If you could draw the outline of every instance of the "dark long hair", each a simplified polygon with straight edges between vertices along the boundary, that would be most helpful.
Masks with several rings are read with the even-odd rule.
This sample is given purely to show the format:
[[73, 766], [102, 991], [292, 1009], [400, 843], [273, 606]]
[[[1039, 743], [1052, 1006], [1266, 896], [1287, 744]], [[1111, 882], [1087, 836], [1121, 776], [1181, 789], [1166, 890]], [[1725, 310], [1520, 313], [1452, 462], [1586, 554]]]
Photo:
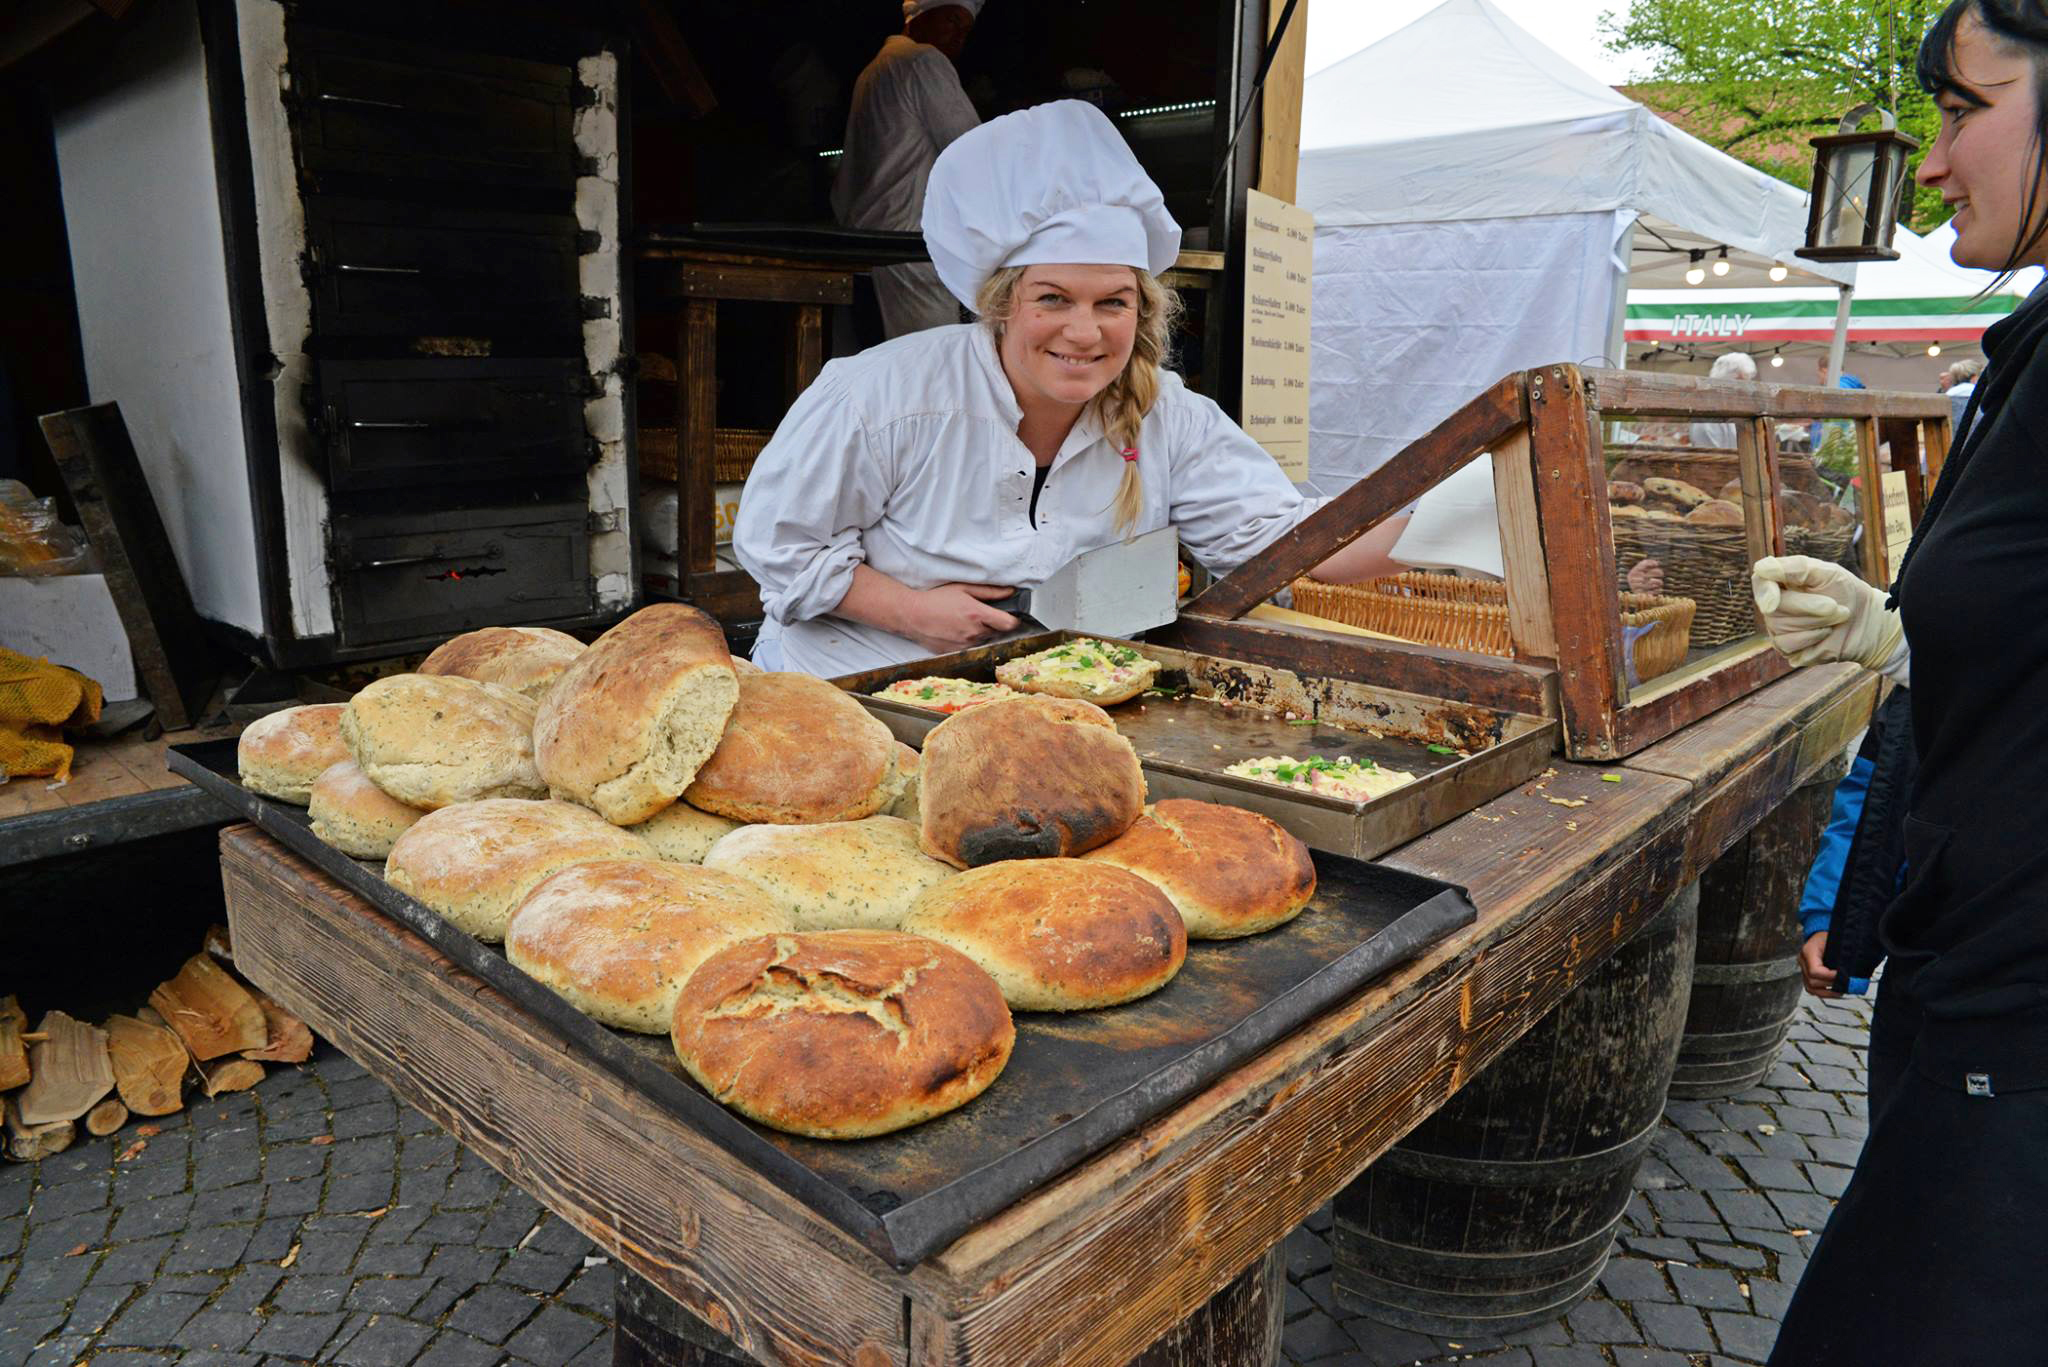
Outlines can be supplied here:
[[2041, 0], [1954, 0], [1941, 13], [1922, 41], [1916, 59], [1916, 77], [1922, 89], [1931, 95], [1946, 94], [1980, 108], [1987, 102], [1955, 70], [1955, 43], [1963, 16], [1972, 12], [1996, 40], [2028, 57], [2034, 68], [2036, 93], [2035, 127], [2026, 158], [2026, 193], [2014, 242], [1992, 289], [2022, 267], [2035, 248], [2048, 238], [2048, 205], [2044, 205], [2043, 174], [2048, 168], [2048, 6]]

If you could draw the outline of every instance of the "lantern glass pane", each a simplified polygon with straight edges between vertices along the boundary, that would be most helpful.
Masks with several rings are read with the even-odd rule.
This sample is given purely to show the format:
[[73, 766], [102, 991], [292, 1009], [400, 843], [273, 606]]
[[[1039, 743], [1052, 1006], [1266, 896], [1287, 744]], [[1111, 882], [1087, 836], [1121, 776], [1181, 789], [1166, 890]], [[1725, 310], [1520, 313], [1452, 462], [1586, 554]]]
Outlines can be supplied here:
[[1828, 153], [1826, 169], [1826, 197], [1815, 245], [1830, 247], [1861, 246], [1870, 241], [1870, 222], [1873, 212], [1870, 193], [1876, 162], [1876, 148], [1867, 143], [1832, 148]]

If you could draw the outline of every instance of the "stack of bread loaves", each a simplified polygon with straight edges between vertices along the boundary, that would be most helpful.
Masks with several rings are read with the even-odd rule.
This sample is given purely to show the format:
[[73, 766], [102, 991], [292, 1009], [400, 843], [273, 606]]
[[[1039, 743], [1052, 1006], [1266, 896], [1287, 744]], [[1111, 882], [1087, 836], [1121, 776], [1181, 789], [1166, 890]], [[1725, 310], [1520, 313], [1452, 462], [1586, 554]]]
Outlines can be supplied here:
[[1315, 890], [1306, 848], [1262, 816], [1196, 802], [1146, 805], [1138, 755], [1100, 708], [1079, 699], [1032, 695], [990, 701], [950, 716], [928, 734], [921, 757], [842, 689], [810, 676], [760, 671], [732, 658], [716, 622], [687, 606], [661, 604], [631, 615], [587, 647], [556, 631], [494, 627], [450, 640], [413, 672], [375, 681], [344, 706], [293, 708], [248, 728], [239, 753], [246, 787], [309, 807], [314, 834], [359, 859], [384, 859], [386, 881], [480, 941], [501, 942], [510, 962], [592, 1018], [617, 1028], [669, 1035], [682, 1068], [720, 1102], [767, 1126], [828, 1139], [881, 1134], [964, 1105], [998, 1077], [1015, 1043], [1011, 1010], [1072, 1011], [1112, 1006], [1159, 990], [1182, 968], [1190, 940], [1257, 933], [1298, 914]]

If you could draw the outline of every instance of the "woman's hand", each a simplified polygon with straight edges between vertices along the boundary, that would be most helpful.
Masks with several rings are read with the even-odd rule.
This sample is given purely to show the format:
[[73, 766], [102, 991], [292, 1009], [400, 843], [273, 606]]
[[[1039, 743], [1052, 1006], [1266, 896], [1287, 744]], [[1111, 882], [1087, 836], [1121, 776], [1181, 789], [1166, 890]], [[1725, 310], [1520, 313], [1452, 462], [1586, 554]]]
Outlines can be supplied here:
[[920, 591], [911, 590], [899, 606], [897, 631], [937, 655], [969, 648], [994, 635], [1017, 628], [1019, 618], [989, 605], [990, 601], [1005, 598], [1013, 592], [1012, 588], [979, 584], [951, 583]]
[[1824, 966], [1822, 961], [1828, 938], [1828, 932], [1823, 930], [1806, 937], [1799, 954], [1799, 967], [1806, 991], [1817, 997], [1832, 999], [1844, 995], [1837, 989], [1838, 973]]
[[919, 591], [865, 564], [855, 565], [851, 586], [834, 611], [837, 615], [912, 639], [931, 654], [945, 654], [971, 647], [995, 634], [1017, 628], [1020, 619], [989, 605], [989, 601], [1006, 597], [1015, 591], [1007, 587], [966, 583], [950, 583]]
[[1652, 595], [1661, 593], [1664, 585], [1664, 573], [1660, 562], [1652, 558], [1647, 558], [1638, 562], [1627, 572], [1626, 581], [1630, 592]]

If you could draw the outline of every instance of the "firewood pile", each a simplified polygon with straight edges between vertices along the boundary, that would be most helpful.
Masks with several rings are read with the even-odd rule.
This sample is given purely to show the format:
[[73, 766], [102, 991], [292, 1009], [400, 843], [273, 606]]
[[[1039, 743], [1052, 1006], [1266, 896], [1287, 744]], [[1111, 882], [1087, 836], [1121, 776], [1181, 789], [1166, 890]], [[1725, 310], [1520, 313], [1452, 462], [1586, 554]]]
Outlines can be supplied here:
[[266, 1064], [297, 1064], [309, 1058], [314, 1038], [306, 1025], [232, 973], [232, 952], [225, 927], [210, 929], [203, 948], [129, 1014], [114, 1014], [95, 1026], [60, 1010], [47, 1010], [31, 1031], [15, 996], [0, 997], [0, 1103], [4, 1103], [4, 1153], [7, 1158], [27, 1163], [64, 1151], [83, 1131], [92, 1136], [110, 1135], [134, 1117], [158, 1117], [181, 1110], [189, 1085], [208, 1098], [254, 1086], [264, 1076]]

